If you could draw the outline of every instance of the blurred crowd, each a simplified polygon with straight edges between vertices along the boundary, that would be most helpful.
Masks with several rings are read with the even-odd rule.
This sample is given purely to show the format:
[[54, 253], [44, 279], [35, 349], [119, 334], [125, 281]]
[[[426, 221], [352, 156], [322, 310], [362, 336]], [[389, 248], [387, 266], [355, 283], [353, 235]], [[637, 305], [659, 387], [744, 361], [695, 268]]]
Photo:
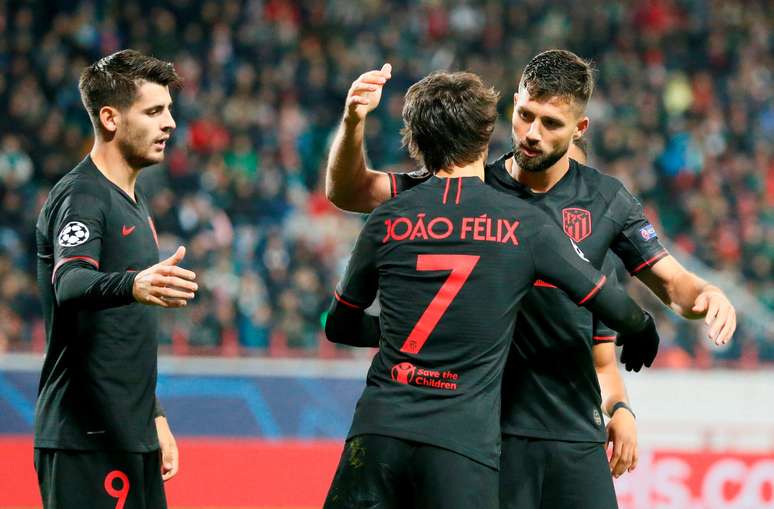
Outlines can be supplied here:
[[[767, 0], [639, 0], [623, 3], [610, 0], [558, 0], [470, 1], [218, 0], [11, 2], [0, 0], [0, 333], [0, 350], [43, 350], [44, 342], [35, 278], [34, 221], [51, 185], [82, 159], [92, 143], [92, 128], [78, 96], [77, 81], [83, 67], [105, 55], [128, 46], [173, 62], [186, 83], [175, 99], [176, 128], [164, 164], [145, 170], [140, 183], [151, 202], [163, 256], [182, 243], [189, 249], [184, 265], [199, 273], [201, 293], [189, 308], [163, 314], [163, 347], [179, 354], [359, 356], [319, 340], [322, 319], [363, 217], [339, 212], [325, 200], [323, 175], [327, 152], [350, 82], [363, 72], [389, 61], [394, 68], [381, 105], [367, 123], [368, 156], [373, 167], [398, 170], [413, 168], [400, 144], [402, 96], [408, 86], [433, 69], [467, 69], [478, 73], [502, 92], [500, 121], [490, 153], [493, 158], [510, 149], [511, 97], [522, 66], [539, 50], [564, 47], [596, 62], [599, 83], [589, 106], [590, 164], [621, 179], [643, 202], [659, 233], [709, 266], [730, 276], [772, 311], [774, 304], [771, 273], [774, 256], [774, 156], [773, 45], [774, 7]], [[666, 366], [750, 365], [774, 359], [774, 338], [749, 331], [742, 320], [735, 344], [723, 351], [709, 350], [700, 325], [683, 321], [659, 308]]]

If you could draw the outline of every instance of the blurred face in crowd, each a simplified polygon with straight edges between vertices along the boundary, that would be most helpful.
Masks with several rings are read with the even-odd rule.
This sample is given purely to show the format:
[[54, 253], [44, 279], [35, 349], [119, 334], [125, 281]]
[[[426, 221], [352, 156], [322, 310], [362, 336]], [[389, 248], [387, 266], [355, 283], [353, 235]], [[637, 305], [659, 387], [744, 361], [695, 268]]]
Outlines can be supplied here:
[[114, 129], [115, 139], [124, 158], [133, 168], [142, 168], [163, 161], [166, 144], [176, 126], [171, 112], [172, 100], [167, 86], [155, 83], [142, 81], [138, 85], [136, 98], [132, 104], [125, 108], [118, 110], [108, 107], [104, 107], [113, 110], [114, 117], [106, 126], [110, 131]]
[[[588, 126], [588, 119], [575, 101], [569, 98], [554, 96], [546, 98], [533, 98], [525, 87], [521, 86], [514, 96], [514, 111], [512, 121], [512, 141], [515, 160], [521, 169], [530, 172], [539, 172], [546, 171], [566, 154], [574, 139], [579, 138], [585, 131]], [[570, 155], [575, 159], [584, 162], [586, 157], [576, 147]]]

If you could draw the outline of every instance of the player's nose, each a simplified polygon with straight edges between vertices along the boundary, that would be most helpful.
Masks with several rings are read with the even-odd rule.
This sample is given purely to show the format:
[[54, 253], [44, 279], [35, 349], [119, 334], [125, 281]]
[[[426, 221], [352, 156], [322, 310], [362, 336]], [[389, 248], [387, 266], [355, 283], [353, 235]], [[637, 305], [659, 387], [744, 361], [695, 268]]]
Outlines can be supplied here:
[[162, 120], [162, 130], [166, 131], [176, 129], [176, 123], [170, 111], [167, 111]]
[[526, 139], [531, 143], [536, 143], [540, 141], [542, 137], [541, 136], [539, 127], [537, 122], [532, 122], [526, 134]]

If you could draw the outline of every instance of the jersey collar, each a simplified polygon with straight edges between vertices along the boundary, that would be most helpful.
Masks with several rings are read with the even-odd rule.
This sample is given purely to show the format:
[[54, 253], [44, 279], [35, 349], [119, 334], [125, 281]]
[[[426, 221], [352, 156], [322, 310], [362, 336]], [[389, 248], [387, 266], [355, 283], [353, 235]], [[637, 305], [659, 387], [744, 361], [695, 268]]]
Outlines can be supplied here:
[[496, 181], [504, 187], [512, 190], [518, 193], [536, 197], [559, 194], [565, 188], [573, 182], [575, 174], [578, 172], [578, 163], [573, 159], [569, 158], [569, 169], [553, 187], [544, 193], [538, 193], [533, 191], [517, 180], [513, 178], [506, 167], [506, 161], [513, 156], [513, 152], [508, 152], [485, 167], [485, 175], [488, 181], [492, 180]]

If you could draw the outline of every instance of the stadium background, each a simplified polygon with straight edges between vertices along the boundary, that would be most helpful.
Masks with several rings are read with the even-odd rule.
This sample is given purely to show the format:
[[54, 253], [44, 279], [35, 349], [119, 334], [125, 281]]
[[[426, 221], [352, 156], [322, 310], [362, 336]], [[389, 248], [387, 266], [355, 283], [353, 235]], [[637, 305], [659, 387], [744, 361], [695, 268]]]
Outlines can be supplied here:
[[639, 469], [617, 481], [622, 508], [774, 508], [774, 355], [772, 263], [774, 259], [774, 133], [772, 4], [766, 1], [632, 0], [474, 2], [460, 1], [221, 1], [29, 2], [0, 0], [0, 439], [0, 507], [39, 507], [32, 465], [31, 422], [44, 337], [34, 278], [34, 221], [50, 186], [89, 151], [92, 129], [78, 97], [77, 78], [83, 66], [118, 49], [131, 47], [175, 62], [187, 85], [175, 98], [176, 129], [164, 164], [145, 170], [141, 181], [150, 196], [163, 257], [181, 243], [189, 247], [185, 265], [199, 273], [201, 293], [186, 310], [164, 313], [159, 391], [181, 449], [181, 473], [167, 484], [171, 508], [302, 508], [319, 506], [331, 477], [371, 353], [335, 347], [320, 338], [320, 322], [363, 217], [337, 211], [324, 199], [323, 164], [350, 82], [363, 71], [392, 62], [393, 75], [380, 106], [368, 120], [368, 152], [374, 168], [413, 169], [398, 141], [403, 94], [409, 85], [433, 69], [471, 69], [503, 92], [500, 120], [490, 154], [495, 157], [510, 147], [511, 96], [521, 67], [539, 50], [562, 46], [596, 62], [599, 83], [588, 109], [590, 164], [621, 179], [642, 201], [660, 236], [688, 267], [726, 289], [741, 317], [733, 344], [720, 349], [709, 346], [701, 325], [677, 319], [634, 282], [630, 290], [656, 314], [663, 341], [656, 369], [626, 378], [638, 420], [643, 456]]

